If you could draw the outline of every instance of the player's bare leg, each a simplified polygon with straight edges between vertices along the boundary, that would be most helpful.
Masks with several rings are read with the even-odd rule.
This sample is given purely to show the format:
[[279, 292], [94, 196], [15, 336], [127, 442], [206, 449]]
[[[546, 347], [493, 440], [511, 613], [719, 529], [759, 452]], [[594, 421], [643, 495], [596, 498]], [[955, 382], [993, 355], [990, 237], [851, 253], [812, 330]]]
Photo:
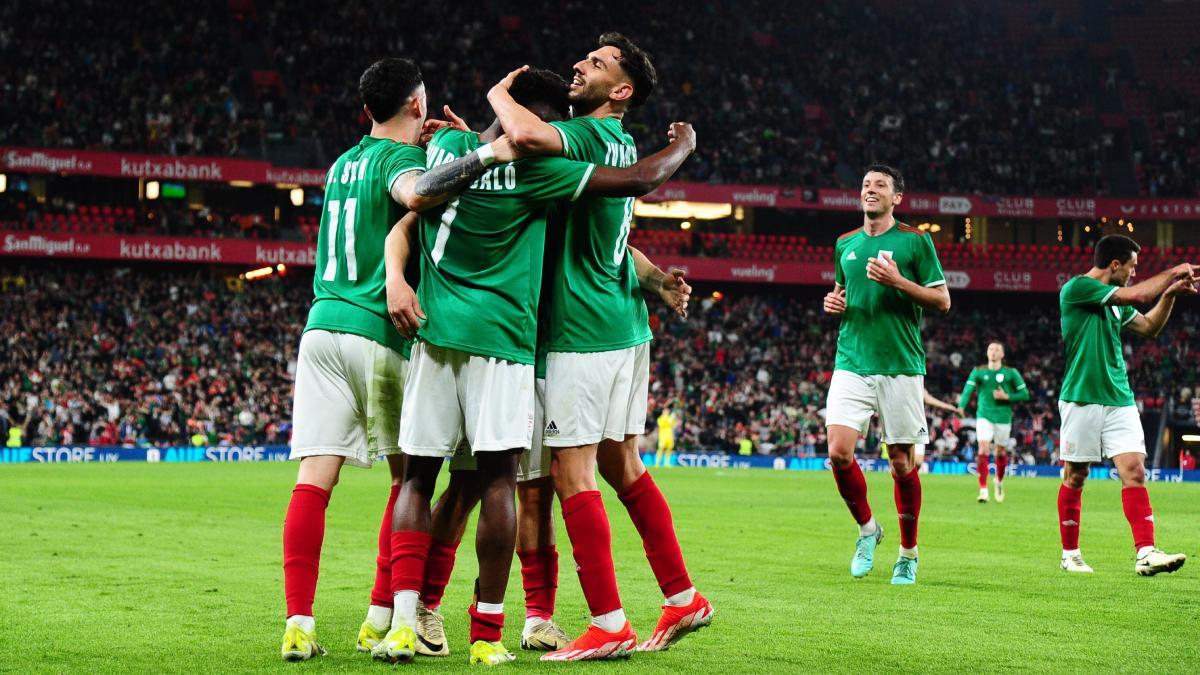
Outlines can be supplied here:
[[1184, 565], [1187, 557], [1183, 554], [1167, 554], [1155, 547], [1154, 517], [1145, 483], [1145, 455], [1139, 452], [1116, 454], [1112, 459], [1122, 482], [1122, 500], [1124, 512], [1132, 531], [1136, 553], [1135, 571], [1138, 575], [1151, 576], [1161, 573], [1173, 572]]
[[360, 627], [355, 647], [362, 652], [370, 652], [386, 634], [390, 628], [393, 609], [391, 586], [391, 530], [392, 516], [403, 480], [405, 460], [403, 454], [391, 454], [386, 456], [391, 480], [388, 500], [383, 515], [379, 533], [375, 581], [372, 589], [366, 618]]
[[451, 471], [450, 483], [440, 496], [431, 513], [431, 540], [420, 597], [417, 607], [417, 653], [426, 656], [448, 656], [450, 652], [444, 631], [444, 616], [438, 611], [455, 563], [456, 553], [464, 533], [469, 516], [479, 502], [478, 482], [471, 471]]
[[995, 454], [996, 476], [994, 487], [994, 496], [997, 503], [1001, 503], [1005, 500], [1004, 482], [1009, 461], [1008, 448], [997, 444]]
[[979, 487], [978, 503], [985, 503], [989, 500], [988, 489], [988, 477], [989, 463], [991, 451], [991, 442], [984, 440], [978, 440], [979, 447], [976, 460], [976, 464]]
[[571, 640], [553, 620], [558, 579], [558, 561], [552, 512], [555, 494], [553, 477], [548, 475], [517, 483], [517, 554], [520, 560], [525, 600], [525, 624], [522, 631], [522, 649], [553, 651], [566, 647]]
[[853, 577], [864, 577], [873, 569], [875, 549], [883, 537], [882, 529], [873, 517], [867, 497], [867, 487], [864, 475], [854, 456], [859, 434], [857, 429], [841, 425], [828, 425], [827, 430], [830, 463], [839, 492], [859, 528], [859, 535], [856, 541], [855, 554], [851, 563], [851, 572]]
[[477, 469], [473, 472], [480, 501], [480, 512], [476, 534], [476, 551], [479, 567], [475, 601], [469, 609], [471, 620], [470, 628], [471, 656], [472, 664], [486, 657], [488, 666], [515, 659], [500, 644], [504, 619], [503, 604], [512, 563], [516, 539], [515, 489], [519, 458], [521, 453], [520, 449], [502, 452], [481, 452], [476, 454]]
[[919, 475], [919, 467], [915, 462], [914, 444], [891, 444], [889, 448], [889, 456], [894, 482], [894, 496], [898, 517], [901, 542], [899, 556], [893, 568], [892, 584], [901, 585], [912, 584], [916, 582], [918, 560], [917, 537], [922, 498], [922, 493]]
[[325, 515], [332, 489], [337, 482], [345, 457], [329, 455], [305, 457], [301, 459], [296, 482], [288, 508], [283, 530], [283, 566], [288, 615], [281, 654], [284, 660], [293, 661], [303, 660], [327, 653], [316, 639], [312, 607], [317, 583], [320, 557], [325, 528]]
[[579, 660], [626, 657], [636, 644], [636, 637], [625, 616], [617, 587], [612, 555], [611, 530], [595, 478], [598, 445], [554, 449], [551, 470], [573, 552], [580, 583], [592, 617], [588, 630], [565, 648], [545, 655], [542, 660]]
[[637, 447], [638, 436], [628, 434], [623, 441], [602, 440], [598, 449], [598, 466], [601, 475], [618, 493], [642, 539], [647, 558], [664, 596], [663, 613], [652, 637], [638, 647], [638, 651], [655, 651], [664, 649], [688, 633], [711, 623], [713, 612], [711, 604], [694, 588], [686, 568], [668, 503], [644, 465]]
[[1061, 568], [1067, 572], [1092, 573], [1092, 569], [1082, 558], [1079, 544], [1081, 517], [1081, 496], [1090, 468], [1090, 463], [1065, 461], [1063, 481], [1058, 494], [1058, 514], [1062, 547]]

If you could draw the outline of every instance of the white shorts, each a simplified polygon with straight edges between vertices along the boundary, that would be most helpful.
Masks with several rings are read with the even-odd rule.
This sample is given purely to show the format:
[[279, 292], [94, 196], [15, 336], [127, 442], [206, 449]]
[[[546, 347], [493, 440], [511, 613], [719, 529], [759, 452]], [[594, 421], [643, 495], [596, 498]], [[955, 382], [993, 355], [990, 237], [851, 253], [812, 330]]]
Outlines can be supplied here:
[[346, 457], [346, 464], [369, 468], [377, 456], [397, 452], [397, 440], [409, 362], [399, 353], [370, 339], [358, 335], [311, 329], [303, 334], [300, 344], [294, 387], [293, 420], [290, 459], [312, 456], [330, 455]]
[[435, 457], [450, 457], [464, 440], [474, 453], [530, 448], [534, 422], [534, 369], [532, 365], [514, 363], [500, 359], [475, 355], [454, 349], [440, 347], [424, 342], [419, 342], [413, 347], [405, 396], [410, 403], [401, 414], [399, 444], [405, 454]]
[[[531, 447], [521, 453], [516, 482], [523, 482], [549, 476], [552, 453], [552, 449], [542, 443], [542, 429], [546, 380], [537, 378], [535, 386], [536, 397], [535, 404], [533, 433]], [[463, 442], [455, 452], [450, 462], [450, 471], [476, 470], [477, 464], [468, 445]]]
[[923, 400], [923, 375], [860, 375], [844, 370], [834, 370], [828, 393], [826, 426], [836, 425], [851, 427], [866, 435], [872, 414], [879, 414], [882, 431], [882, 441], [889, 444], [927, 444], [929, 440]]
[[1008, 448], [1010, 446], [1011, 430], [1011, 423], [995, 423], [977, 416], [976, 423], [977, 440], [991, 442], [1000, 447]]
[[649, 342], [624, 349], [590, 353], [550, 352], [547, 359], [546, 421], [543, 431], [545, 444], [552, 447], [575, 447], [595, 444], [604, 439], [623, 441], [626, 436], [643, 434], [645, 430], [649, 384]]
[[1146, 454], [1145, 440], [1139, 412], [1135, 406], [1107, 406], [1096, 404], [1079, 404], [1071, 402], [1059, 401], [1061, 424], [1060, 434], [1061, 450], [1060, 459], [1077, 463], [1096, 462], [1121, 454], [1133, 452]]

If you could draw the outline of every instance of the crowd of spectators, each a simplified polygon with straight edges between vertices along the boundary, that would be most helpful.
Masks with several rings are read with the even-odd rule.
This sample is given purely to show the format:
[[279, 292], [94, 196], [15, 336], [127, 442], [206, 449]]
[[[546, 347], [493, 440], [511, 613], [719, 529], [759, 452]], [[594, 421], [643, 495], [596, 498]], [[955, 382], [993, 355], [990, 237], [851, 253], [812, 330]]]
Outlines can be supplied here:
[[[1051, 8], [1030, 12], [1017, 32], [1002, 5], [952, 3], [942, 0], [858, 5], [781, 3], [766, 1], [671, 3], [562, 1], [521, 5], [441, 3], [395, 5], [378, 0], [360, 3], [204, 2], [185, 5], [153, 2], [134, 12], [111, 12], [96, 0], [74, 3], [55, 1], [6, 4], [0, 13], [0, 144], [106, 148], [187, 154], [257, 155], [268, 136], [316, 143], [325, 163], [369, 128], [356, 89], [357, 76], [370, 61], [385, 55], [413, 55], [422, 67], [433, 114], [449, 103], [478, 129], [491, 121], [484, 94], [507, 71], [526, 62], [564, 73], [593, 46], [600, 28], [621, 28], [653, 54], [660, 76], [659, 90], [644, 109], [628, 115], [626, 125], [645, 151], [663, 144], [667, 123], [680, 119], [694, 122], [702, 143], [680, 177], [699, 181], [804, 185], [852, 184], [860, 167], [875, 159], [899, 163], [924, 190], [1001, 194], [1094, 194], [1106, 192], [1105, 165], [1129, 150], [1096, 122], [1094, 92], [1104, 84], [1100, 68], [1091, 68], [1084, 34]], [[1192, 152], [1176, 149], [1175, 133], [1168, 133], [1166, 146], [1143, 152], [1144, 193], [1174, 194], [1184, 190], [1176, 169]]]
[[[0, 280], [0, 438], [16, 425], [25, 445], [287, 444], [291, 415], [291, 390], [298, 342], [311, 298], [311, 276], [302, 273], [251, 283], [197, 271], [53, 264], [6, 269]], [[837, 319], [821, 312], [818, 289], [790, 295], [704, 296], [683, 320], [652, 302], [651, 325], [654, 332], [648, 424], [668, 405], [680, 418], [678, 449], [737, 452], [748, 438], [754, 453], [809, 456], [825, 453], [824, 414], [826, 390], [834, 365]], [[1057, 388], [1063, 369], [1056, 304], [1052, 296], [1024, 296], [1018, 305], [989, 295], [959, 297], [950, 317], [927, 317], [924, 331], [928, 360], [927, 389], [936, 397], [954, 403], [971, 368], [982, 362], [987, 341], [999, 339], [1006, 345], [1007, 363], [1021, 371], [1033, 398], [1018, 407], [1013, 434], [1026, 461], [1049, 462], [1057, 459]], [[1200, 330], [1200, 313], [1179, 311], [1163, 335], [1154, 340], [1126, 339], [1125, 353], [1140, 408], [1188, 415], [1192, 393], [1174, 387], [1200, 381], [1200, 353], [1192, 349]], [[969, 461], [975, 450], [973, 419], [931, 411], [929, 458]], [[874, 429], [861, 448], [867, 456], [880, 453], [878, 433]]]

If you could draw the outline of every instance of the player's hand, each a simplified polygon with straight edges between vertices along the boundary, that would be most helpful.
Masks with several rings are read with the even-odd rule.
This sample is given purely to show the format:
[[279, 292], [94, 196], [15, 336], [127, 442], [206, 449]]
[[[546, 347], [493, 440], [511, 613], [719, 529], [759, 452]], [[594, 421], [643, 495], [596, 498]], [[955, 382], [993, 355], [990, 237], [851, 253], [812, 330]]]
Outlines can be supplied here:
[[1177, 297], [1183, 295], [1196, 295], [1198, 291], [1194, 278], [1179, 278], [1170, 285], [1164, 294], [1169, 297]]
[[471, 131], [468, 124], [460, 117], [452, 111], [449, 105], [444, 105], [443, 112], [446, 117], [448, 126], [456, 130], [467, 132]]
[[490, 144], [494, 154], [496, 163], [505, 163], [515, 161], [523, 156], [516, 146], [512, 142], [510, 138], [505, 134], [503, 134]]
[[696, 134], [691, 124], [683, 122], [675, 122], [670, 125], [668, 129], [668, 139], [670, 143], [683, 143], [688, 149], [689, 153], [693, 153], [696, 148]]
[[507, 90], [509, 90], [518, 76], [529, 69], [529, 65], [523, 65], [509, 73], [494, 86]]
[[888, 287], [897, 288], [900, 284], [903, 278], [895, 262], [883, 257], [869, 257], [866, 270], [868, 279], [876, 282]]
[[824, 312], [832, 314], [842, 314], [846, 309], [845, 288], [838, 288], [826, 294], [823, 304]]
[[402, 279], [388, 279], [385, 284], [389, 317], [398, 331], [407, 338], [413, 338], [426, 318], [421, 308], [415, 292], [409, 284]]
[[451, 125], [447, 121], [435, 119], [428, 119], [423, 123], [418, 142], [418, 146], [425, 147], [429, 143], [433, 135], [440, 129]]
[[961, 407], [956, 407], [951, 411], [956, 415], [960, 417], [966, 417], [966, 411]]
[[678, 268], [671, 268], [668, 273], [663, 279], [659, 294], [664, 302], [682, 317], [686, 318], [688, 305], [692, 288], [684, 279], [685, 272]]
[[1182, 263], [1171, 268], [1172, 277], [1179, 279], [1186, 278], [1191, 280], [1194, 282], [1196, 279], [1195, 275], [1196, 267], [1188, 263]]
[[1001, 401], [1005, 401], [1009, 400], [1008, 394], [1001, 388], [996, 388], [993, 392], [993, 396], [995, 400]]

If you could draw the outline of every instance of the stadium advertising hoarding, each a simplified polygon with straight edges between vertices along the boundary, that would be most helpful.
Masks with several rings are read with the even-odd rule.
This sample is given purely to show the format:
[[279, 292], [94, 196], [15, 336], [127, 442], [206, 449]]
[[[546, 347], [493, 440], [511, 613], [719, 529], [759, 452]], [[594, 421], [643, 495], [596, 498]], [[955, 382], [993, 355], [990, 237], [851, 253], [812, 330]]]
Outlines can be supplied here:
[[[0, 146], [0, 171], [191, 181], [245, 181], [257, 184], [283, 183], [314, 187], [323, 186], [326, 169], [281, 167], [263, 161], [216, 157], [195, 157]], [[910, 214], [1047, 218], [1149, 218], [1179, 220], [1200, 220], [1200, 198], [1172, 199], [958, 195], [908, 192], [897, 211]], [[781, 186], [669, 182], [646, 197], [646, 201], [690, 201], [723, 203], [754, 207], [841, 211], [861, 211], [858, 191]]]
[[[90, 446], [39, 446], [34, 447], [0, 448], [0, 464], [53, 463], [105, 463], [134, 461], [156, 463], [244, 462], [282, 462], [288, 460], [289, 450], [288, 446], [228, 446], [140, 448]], [[798, 457], [746, 456], [722, 453], [696, 453], [682, 452], [676, 454], [673, 466], [722, 469], [768, 469], [780, 471], [829, 471], [828, 459], [821, 457], [802, 458]], [[931, 461], [926, 463], [922, 473], [953, 475], [975, 475], [975, 462], [953, 462]], [[1159, 482], [1200, 482], [1200, 470], [1182, 471], [1175, 469], [1147, 469], [1147, 480]], [[1009, 476], [1061, 478], [1061, 467], [1054, 465], [1035, 465], [1009, 464]], [[865, 472], [891, 470], [884, 459], [865, 459], [858, 462]], [[1092, 467], [1090, 478], [1119, 480], [1116, 470], [1108, 467]], [[655, 454], [645, 454], [642, 460], [649, 466], [654, 466]]]

